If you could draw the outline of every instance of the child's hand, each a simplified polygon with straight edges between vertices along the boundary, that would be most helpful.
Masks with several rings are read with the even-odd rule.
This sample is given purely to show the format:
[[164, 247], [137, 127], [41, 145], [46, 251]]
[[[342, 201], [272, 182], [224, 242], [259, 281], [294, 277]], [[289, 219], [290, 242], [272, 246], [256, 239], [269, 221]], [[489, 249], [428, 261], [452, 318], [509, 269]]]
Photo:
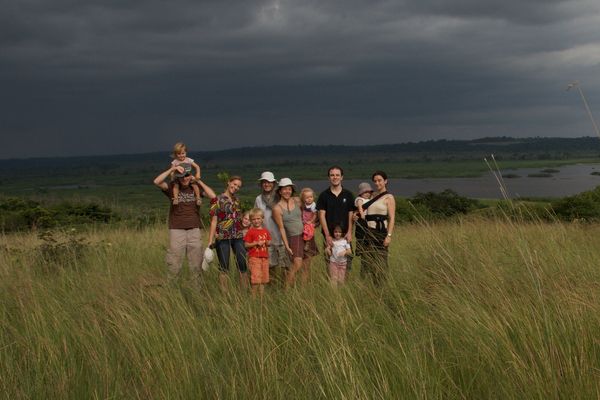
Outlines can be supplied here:
[[183, 174], [185, 171], [185, 169], [181, 166], [176, 166], [175, 168], [179, 173]]
[[328, 256], [331, 256], [332, 255], [332, 251], [331, 247], [327, 247], [326, 246], [325, 251]]
[[383, 245], [386, 247], [388, 247], [391, 241], [391, 237], [390, 236], [386, 236], [386, 238], [384, 240]]
[[286, 245], [286, 251], [292, 256], [294, 255], [292, 249], [288, 246], [290, 245]]

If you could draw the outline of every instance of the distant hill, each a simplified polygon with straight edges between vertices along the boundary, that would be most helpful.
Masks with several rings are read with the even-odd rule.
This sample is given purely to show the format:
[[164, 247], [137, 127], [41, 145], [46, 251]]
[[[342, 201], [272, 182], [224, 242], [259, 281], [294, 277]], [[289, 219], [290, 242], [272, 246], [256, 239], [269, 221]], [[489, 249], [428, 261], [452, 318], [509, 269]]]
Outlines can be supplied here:
[[[310, 145], [247, 147], [217, 151], [191, 152], [191, 156], [201, 165], [203, 178], [210, 184], [219, 185], [219, 174], [224, 172], [246, 178], [259, 176], [261, 171], [267, 169], [276, 172], [278, 176], [292, 176], [296, 179], [321, 179], [328, 166], [335, 164], [344, 166], [346, 178], [368, 177], [376, 169], [384, 169], [391, 176], [409, 178], [478, 176], [488, 169], [482, 159], [494, 154], [497, 161], [502, 161], [502, 166], [555, 166], [559, 164], [583, 161], [590, 162], [600, 159], [600, 140], [594, 137], [568, 138], [527, 138], [492, 137], [473, 140], [432, 140], [419, 142], [365, 146], [318, 146]], [[56, 187], [64, 195], [65, 189], [72, 188], [109, 196], [105, 188], [131, 186], [151, 187], [151, 179], [170, 165], [170, 154], [166, 151], [142, 154], [0, 160], [0, 193], [51, 193]]]
[[[487, 137], [473, 140], [430, 140], [426, 141], [366, 146], [314, 145], [244, 147], [217, 151], [191, 152], [190, 155], [208, 168], [234, 164], [282, 164], [289, 163], [318, 164], [351, 160], [355, 162], [394, 161], [431, 161], [479, 159], [492, 153], [502, 159], [562, 159], [600, 156], [600, 140], [595, 137], [565, 138], [549, 138], [537, 137], [531, 138]], [[77, 169], [93, 166], [97, 169], [109, 170], [121, 167], [146, 165], [153, 168], [169, 165], [169, 153], [165, 151], [152, 153], [96, 156], [39, 158], [0, 160], [0, 171], [28, 168]]]

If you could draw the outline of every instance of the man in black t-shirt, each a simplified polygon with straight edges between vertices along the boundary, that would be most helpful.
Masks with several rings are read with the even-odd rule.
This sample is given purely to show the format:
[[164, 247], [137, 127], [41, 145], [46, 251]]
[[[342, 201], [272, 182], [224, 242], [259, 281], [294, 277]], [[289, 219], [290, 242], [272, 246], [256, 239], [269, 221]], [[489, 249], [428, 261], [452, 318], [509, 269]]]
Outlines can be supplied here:
[[[156, 177], [154, 183], [166, 196], [171, 201], [168, 221], [169, 229], [169, 247], [167, 251], [166, 260], [170, 279], [179, 277], [183, 261], [183, 257], [187, 255], [190, 270], [195, 277], [199, 276], [203, 255], [200, 228], [200, 216], [193, 189], [190, 185], [193, 179], [191, 165], [183, 163], [178, 166], [173, 166]], [[166, 179], [173, 173], [179, 184], [178, 204], [174, 205], [172, 202], [174, 181], [167, 184]], [[214, 191], [200, 180], [195, 180], [204, 194], [211, 199], [216, 197]]]
[[328, 175], [330, 186], [319, 195], [316, 207], [318, 211], [319, 219], [321, 225], [324, 238], [328, 246], [332, 246], [332, 238], [333, 228], [339, 225], [342, 229], [346, 240], [350, 243], [352, 239], [353, 213], [355, 209], [354, 204], [354, 197], [352, 193], [342, 187], [343, 173], [343, 169], [338, 166], [331, 166], [328, 171]]

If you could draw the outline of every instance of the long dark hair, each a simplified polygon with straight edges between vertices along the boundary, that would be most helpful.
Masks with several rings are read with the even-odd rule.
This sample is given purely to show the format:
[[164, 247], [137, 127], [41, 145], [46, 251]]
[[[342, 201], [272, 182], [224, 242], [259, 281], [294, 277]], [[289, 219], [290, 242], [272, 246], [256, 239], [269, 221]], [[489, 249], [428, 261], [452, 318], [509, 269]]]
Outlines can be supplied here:
[[[282, 198], [280, 194], [280, 190], [285, 187], [288, 187], [286, 186], [282, 187], [278, 187], [276, 191], [275, 190], [274, 200], [274, 204], [278, 203]], [[296, 190], [294, 185], [289, 185], [292, 189], [291, 198], [292, 198], [295, 196], [296, 192]]]
[[375, 176], [380, 176], [385, 180], [389, 179], [388, 178], [387, 175], [384, 171], [378, 170], [372, 174], [371, 180], [374, 181]]

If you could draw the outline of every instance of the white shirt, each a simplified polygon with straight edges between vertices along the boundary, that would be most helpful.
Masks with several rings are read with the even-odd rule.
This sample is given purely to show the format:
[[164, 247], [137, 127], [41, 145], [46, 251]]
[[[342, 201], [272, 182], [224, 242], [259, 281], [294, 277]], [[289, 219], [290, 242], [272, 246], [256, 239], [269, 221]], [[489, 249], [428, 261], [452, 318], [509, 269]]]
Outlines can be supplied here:
[[341, 264], [347, 264], [347, 257], [345, 253], [351, 247], [347, 240], [342, 238], [338, 240], [333, 239], [332, 254], [329, 260]]
[[310, 210], [312, 212], [316, 212], [316, 203], [313, 201], [312, 203], [304, 206], [306, 210]]

